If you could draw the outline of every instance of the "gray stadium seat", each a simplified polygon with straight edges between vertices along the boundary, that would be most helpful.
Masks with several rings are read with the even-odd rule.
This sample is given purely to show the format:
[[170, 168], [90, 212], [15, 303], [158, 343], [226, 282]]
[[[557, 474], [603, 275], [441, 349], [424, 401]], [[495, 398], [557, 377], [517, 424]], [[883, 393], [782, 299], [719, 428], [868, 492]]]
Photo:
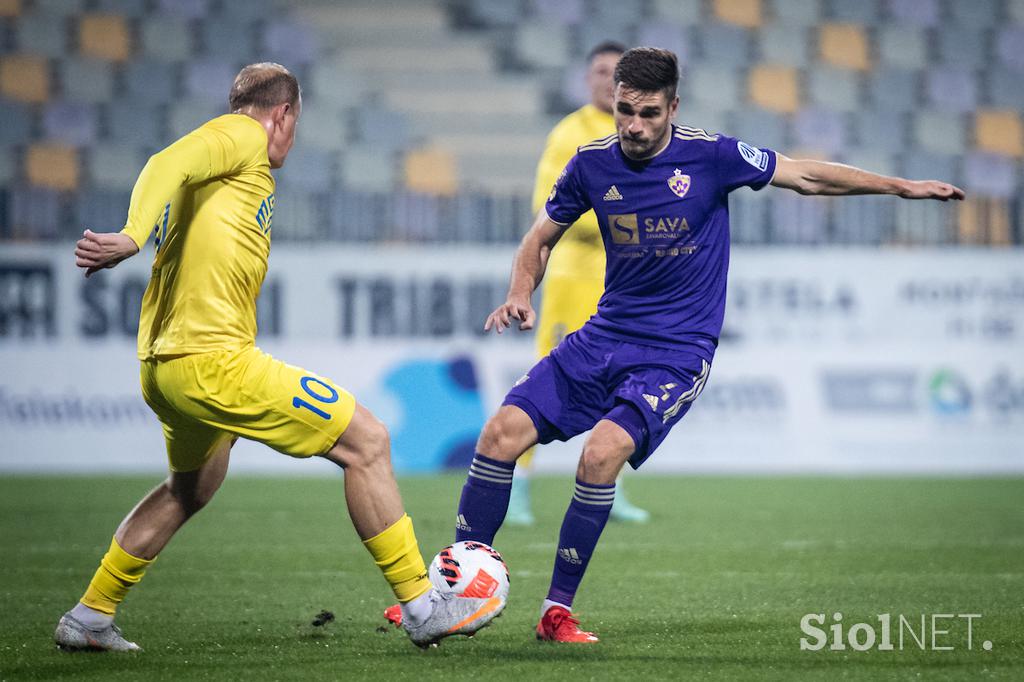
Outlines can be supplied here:
[[[833, 222], [833, 228], [830, 238], [830, 243], [865, 245], [876, 245], [886, 242], [890, 229], [888, 222], [892, 211], [887, 209], [893, 200], [889, 197], [867, 196], [851, 196], [830, 204]], [[847, 162], [857, 166], [858, 161], [857, 157], [850, 157]], [[872, 168], [866, 164], [865, 168]], [[871, 162], [870, 158], [865, 160]]]
[[385, 150], [394, 150], [402, 148], [410, 142], [410, 128], [404, 115], [397, 111], [376, 107], [365, 107], [354, 110], [354, 130], [360, 142], [370, 147]]
[[881, 68], [868, 75], [868, 92], [875, 109], [888, 111], [907, 112], [913, 111], [918, 107], [920, 86], [918, 74], [908, 69], [888, 68]]
[[148, 0], [96, 0], [96, 11], [103, 13], [111, 13], [125, 16], [135, 18], [144, 16], [150, 9], [150, 4]]
[[769, 209], [770, 241], [774, 243], [791, 244], [819, 244], [827, 241], [828, 198], [822, 197], [803, 197], [787, 192], [773, 195]]
[[143, 55], [166, 61], [185, 61], [194, 57], [195, 43], [193, 33], [187, 20], [182, 17], [163, 14], [145, 16], [140, 23], [140, 44]]
[[226, 107], [228, 94], [230, 90], [237, 72], [234, 64], [215, 59], [199, 59], [188, 62], [185, 66], [184, 79], [184, 93], [187, 97], [197, 100], [203, 99], [221, 103]]
[[18, 155], [14, 149], [0, 143], [0, 188], [5, 188], [11, 184], [18, 176], [18, 168], [19, 162]]
[[65, 98], [73, 101], [93, 103], [102, 103], [112, 100], [114, 92], [114, 74], [110, 63], [106, 61], [70, 56], [61, 61], [59, 70], [62, 93]]
[[845, 118], [839, 112], [820, 108], [804, 108], [793, 117], [792, 126], [794, 143], [802, 149], [817, 151], [831, 156], [839, 154], [845, 149], [847, 142], [847, 126]]
[[805, 67], [808, 63], [809, 48], [808, 37], [809, 30], [804, 26], [789, 24], [774, 23], [765, 26], [756, 33], [758, 52], [757, 58], [759, 61], [796, 67]]
[[817, 66], [809, 69], [807, 81], [808, 85], [808, 99], [811, 104], [839, 111], [856, 111], [864, 105], [864, 99], [861, 92], [861, 78], [858, 73], [847, 69], [841, 69], [825, 66]]
[[967, 154], [964, 160], [964, 188], [967, 192], [984, 196], [1008, 199], [1012, 198], [1019, 192], [1019, 168], [1014, 160], [1005, 156], [979, 152]]
[[954, 25], [968, 30], [975, 29], [988, 29], [998, 26], [1000, 18], [1000, 4], [995, 0], [970, 0], [970, 2], [962, 2], [954, 1], [948, 3], [949, 17], [945, 20]]
[[35, 0], [34, 5], [36, 10], [41, 13], [54, 17], [68, 17], [81, 14], [84, 10], [86, 4], [84, 0]]
[[976, 76], [972, 73], [960, 68], [946, 66], [931, 68], [925, 76], [925, 90], [929, 104], [934, 108], [941, 111], [959, 113], [965, 113], [970, 112], [977, 108], [979, 102]]
[[960, 181], [958, 157], [954, 155], [915, 150], [911, 149], [905, 152], [903, 156], [902, 171], [901, 175], [906, 178], [918, 180], [929, 179], [938, 179], [956, 184]]
[[986, 72], [983, 76], [986, 85], [987, 99], [990, 104], [996, 107], [1009, 108], [1024, 112], [1024, 90], [1021, 86], [1021, 77], [1018, 73], [1002, 67], [996, 67]]
[[563, 68], [569, 61], [571, 44], [568, 27], [557, 22], [545, 21], [534, 21], [521, 24], [516, 28], [512, 43], [513, 54], [518, 62], [532, 67], [549, 68]]
[[115, 231], [123, 227], [126, 221], [130, 197], [130, 190], [105, 190], [96, 189], [80, 193], [72, 204], [73, 215], [71, 221], [76, 230], [88, 228], [98, 231]]
[[172, 140], [183, 136], [211, 119], [226, 113], [227, 104], [226, 97], [222, 103], [216, 103], [209, 100], [197, 100], [185, 99], [171, 104], [168, 117], [168, 132]]
[[304, 142], [315, 141], [316, 145], [326, 150], [341, 151], [347, 146], [348, 136], [348, 127], [341, 111], [333, 105], [318, 99], [306, 98], [303, 102], [301, 121], [298, 128], [298, 139]]
[[898, 24], [906, 24], [924, 27], [931, 27], [938, 24], [940, 16], [940, 8], [938, 0], [887, 0], [888, 18]]
[[68, 52], [69, 25], [67, 19], [60, 15], [51, 15], [38, 11], [19, 18], [15, 25], [15, 46], [18, 51], [54, 58], [62, 57]]
[[641, 45], [648, 45], [661, 47], [673, 51], [677, 56], [684, 74], [691, 61], [693, 52], [692, 45], [692, 32], [690, 27], [664, 21], [648, 21], [637, 26], [636, 44]]
[[618, 41], [628, 46], [634, 43], [634, 33], [630, 24], [614, 23], [605, 21], [589, 20], [578, 27], [578, 55], [583, 58], [593, 46], [599, 43], [610, 40]]
[[770, 14], [777, 22], [808, 27], [819, 23], [822, 17], [822, 9], [820, 0], [773, 0], [771, 4], [772, 10]]
[[731, 134], [735, 127], [733, 123], [733, 113], [727, 109], [718, 109], [706, 107], [694, 102], [681, 99], [677, 121], [681, 125], [701, 128], [712, 134], [717, 133]]
[[701, 26], [697, 33], [701, 49], [702, 59], [718, 67], [725, 67], [744, 68], [748, 66], [752, 58], [751, 35], [748, 30], [738, 26], [711, 21]]
[[877, 36], [879, 59], [881, 64], [898, 68], [913, 69], [922, 69], [927, 65], [928, 61], [927, 41], [923, 29], [908, 25], [890, 25], [882, 26], [878, 31]]
[[251, 63], [258, 60], [260, 55], [256, 47], [257, 30], [253, 23], [222, 16], [212, 16], [199, 23], [199, 29], [205, 55], [236, 64]]
[[219, 0], [219, 17], [232, 18], [241, 22], [248, 22], [264, 20], [272, 13], [273, 8], [270, 0]]
[[351, 147], [342, 154], [340, 164], [340, 179], [342, 186], [350, 190], [379, 191], [393, 187], [395, 183], [397, 170], [395, 158], [389, 153], [380, 149], [360, 145]]
[[584, 0], [531, 0], [532, 14], [540, 20], [546, 22], [554, 22], [567, 25], [574, 25], [580, 23], [585, 15]]
[[1018, 24], [1024, 25], [1024, 0], [1007, 0], [1007, 10], [1010, 20]]
[[787, 139], [787, 123], [785, 118], [777, 113], [754, 107], [746, 106], [733, 113], [731, 126], [727, 133], [757, 147], [764, 147], [784, 152], [788, 146]]
[[868, 26], [874, 26], [878, 21], [881, 13], [880, 8], [880, 0], [827, 0], [826, 14], [827, 18], [839, 22], [859, 23]]
[[589, 6], [593, 19], [603, 23], [616, 23], [626, 25], [634, 23], [645, 15], [644, 0], [591, 0]]
[[61, 236], [59, 226], [65, 224], [62, 215], [60, 196], [57, 191], [43, 188], [27, 186], [16, 186], [9, 189], [8, 219], [11, 235], [17, 238], [54, 239]]
[[966, 135], [963, 117], [957, 114], [934, 111], [921, 111], [914, 115], [912, 127], [914, 135], [914, 142], [920, 149], [931, 152], [951, 155], [962, 154], [966, 147], [965, 139]]
[[334, 164], [337, 154], [318, 147], [318, 140], [308, 136], [305, 141], [299, 140], [289, 154], [284, 167], [278, 172], [277, 176], [282, 186], [290, 191], [297, 190], [304, 192], [326, 192], [335, 187], [335, 173]]
[[267, 23], [263, 35], [262, 49], [270, 60], [284, 64], [294, 70], [299, 64], [307, 64], [313, 61], [318, 49], [316, 34], [312, 29], [304, 24], [279, 20]]
[[63, 142], [76, 147], [91, 146], [98, 138], [98, 113], [95, 106], [87, 103], [77, 103], [65, 101], [56, 101], [46, 106], [43, 112], [43, 132], [46, 139]]
[[159, 104], [168, 103], [179, 98], [179, 89], [180, 69], [178, 65], [152, 59], [133, 60], [124, 66], [124, 83], [128, 100], [136, 100], [149, 104]]
[[200, 19], [204, 17], [208, 14], [210, 4], [209, 0], [158, 0], [157, 4], [160, 12], [185, 17], [191, 19]]
[[291, 240], [304, 241], [323, 238], [328, 227], [327, 204], [329, 195], [305, 191], [305, 189], [290, 185], [277, 192], [272, 225], [275, 237], [279, 236]]
[[1024, 26], [1019, 25], [1005, 28], [998, 33], [996, 48], [1000, 60], [1003, 64], [1019, 73], [1024, 74]]
[[935, 35], [935, 43], [938, 55], [939, 61], [945, 64], [967, 69], [983, 69], [987, 66], [989, 39], [984, 31], [967, 29], [953, 25], [943, 24], [936, 28]]
[[106, 143], [94, 147], [91, 151], [88, 158], [88, 172], [93, 186], [101, 189], [125, 191], [131, 190], [138, 175], [146, 161], [146, 155], [139, 147]]
[[699, 24], [703, 21], [703, 17], [700, 3], [694, 2], [680, 2], [676, 0], [652, 0], [652, 8], [655, 16], [683, 25], [692, 26]]
[[469, 0], [469, 14], [475, 22], [488, 26], [512, 26], [525, 16], [525, 8], [521, 0]]
[[865, 150], [903, 151], [907, 143], [908, 119], [907, 113], [891, 111], [883, 109], [863, 109], [851, 117], [854, 138], [858, 149]]
[[689, 76], [680, 83], [680, 90], [685, 94], [688, 101], [693, 101], [710, 109], [725, 110], [735, 109], [739, 104], [740, 100], [741, 82], [736, 70], [705, 62], [701, 62], [694, 65], [689, 71]]
[[33, 122], [33, 116], [31, 107], [15, 102], [0, 99], [0, 119], [3, 123], [0, 127], [0, 144], [6, 146], [18, 144], [24, 144], [31, 139]]
[[164, 147], [172, 141], [165, 132], [166, 114], [164, 107], [157, 103], [151, 103], [145, 100], [130, 100], [114, 102], [106, 106], [107, 137], [116, 144], [131, 145], [151, 151]]
[[876, 173], [884, 175], [897, 175], [900, 170], [893, 153], [898, 149], [894, 145], [888, 149], [877, 148], [867, 149], [851, 149], [842, 155], [842, 162]]
[[360, 103], [370, 88], [364, 75], [358, 71], [346, 66], [343, 61], [327, 60], [322, 59], [311, 65], [308, 83], [304, 85], [304, 90], [308, 89], [309, 93], [320, 102], [329, 103], [337, 107], [343, 107], [354, 106]]

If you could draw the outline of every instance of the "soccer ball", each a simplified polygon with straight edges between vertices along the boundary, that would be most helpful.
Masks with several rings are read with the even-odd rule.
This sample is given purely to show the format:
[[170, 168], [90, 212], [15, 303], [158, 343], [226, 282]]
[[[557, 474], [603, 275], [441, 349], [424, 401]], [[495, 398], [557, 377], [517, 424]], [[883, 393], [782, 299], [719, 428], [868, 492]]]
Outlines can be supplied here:
[[467, 597], [485, 598], [496, 596], [507, 598], [510, 580], [508, 568], [501, 556], [495, 549], [483, 543], [471, 541], [462, 541], [446, 547], [435, 556], [429, 567], [429, 578], [434, 587], [441, 593]]

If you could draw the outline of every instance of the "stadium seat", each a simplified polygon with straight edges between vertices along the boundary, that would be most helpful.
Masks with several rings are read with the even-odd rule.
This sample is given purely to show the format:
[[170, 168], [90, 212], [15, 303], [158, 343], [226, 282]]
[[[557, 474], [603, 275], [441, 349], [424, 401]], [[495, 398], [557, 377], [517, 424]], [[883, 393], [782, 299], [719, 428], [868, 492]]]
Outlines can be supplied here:
[[231, 18], [241, 22], [249, 22], [263, 20], [272, 12], [271, 0], [220, 0], [219, 5], [219, 16]]
[[61, 94], [64, 98], [72, 101], [92, 103], [102, 103], [112, 100], [114, 93], [114, 75], [113, 70], [109, 62], [93, 58], [68, 57], [60, 61], [58, 69], [61, 86]]
[[689, 78], [681, 83], [681, 87], [687, 95], [687, 102], [691, 101], [711, 109], [730, 110], [737, 108], [740, 101], [740, 85], [738, 71], [706, 62], [698, 62], [689, 70]]
[[784, 117], [774, 111], [749, 106], [741, 108], [732, 115], [732, 127], [726, 132], [748, 143], [758, 147], [783, 151], [788, 147], [786, 135], [787, 123]]
[[808, 99], [811, 104], [822, 107], [839, 111], [855, 111], [864, 106], [864, 99], [861, 92], [861, 79], [859, 74], [850, 70], [826, 66], [817, 66], [811, 68], [808, 73]]
[[628, 46], [634, 44], [632, 25], [624, 23], [616, 23], [591, 19], [577, 27], [579, 52], [578, 56], [582, 59], [590, 48], [602, 42], [610, 40], [619, 42]]
[[30, 185], [12, 187], [10, 191], [8, 218], [12, 236], [16, 238], [45, 239], [54, 239], [60, 235], [62, 223], [62, 205], [60, 192], [52, 189]]
[[732, 114], [729, 110], [707, 107], [686, 100], [680, 104], [677, 122], [682, 125], [701, 128], [711, 133], [728, 133], [734, 129], [732, 122]]
[[977, 79], [973, 73], [961, 68], [947, 66], [931, 68], [926, 75], [926, 91], [928, 103], [937, 110], [956, 113], [965, 113], [973, 111], [978, 104]]
[[409, 151], [405, 156], [403, 166], [404, 186], [411, 191], [425, 194], [451, 196], [459, 189], [457, 162], [455, 156], [448, 151], [438, 147], [429, 147]]
[[880, 0], [858, 0], [854, 2], [847, 0], [827, 0], [826, 18], [838, 22], [850, 22], [868, 26], [875, 26], [878, 22], [880, 14]]
[[868, 74], [868, 92], [875, 109], [887, 111], [906, 112], [913, 111], [918, 108], [919, 88], [919, 77], [917, 73], [908, 69], [882, 68]]
[[274, 21], [266, 24], [263, 36], [263, 49], [270, 60], [285, 64], [294, 69], [303, 64], [307, 64], [313, 61], [318, 49], [316, 33], [309, 27], [301, 23], [281, 21]]
[[148, 104], [166, 104], [179, 98], [179, 66], [167, 62], [150, 59], [130, 60], [124, 67], [123, 74], [127, 99], [139, 101]]
[[1005, 28], [999, 32], [996, 47], [1000, 60], [1004, 65], [1024, 75], [1024, 26], [1019, 25]]
[[963, 182], [968, 193], [1010, 199], [1017, 193], [1019, 187], [1017, 175], [1018, 171], [1017, 162], [1003, 154], [979, 152], [974, 152], [967, 155], [964, 159], [964, 175]]
[[[886, 0], [888, 18], [899, 24], [907, 24], [924, 27], [933, 27], [939, 22], [940, 10], [938, 0]], [[954, 1], [953, 5], [958, 4]]]
[[130, 18], [138, 18], [145, 15], [150, 9], [150, 5], [149, 0], [95, 0], [96, 11], [103, 13], [114, 14]]
[[928, 63], [928, 49], [924, 31], [919, 27], [886, 25], [879, 28], [877, 35], [879, 62], [887, 66], [916, 70], [923, 69]]
[[50, 68], [47, 60], [37, 55], [16, 54], [0, 56], [0, 94], [10, 99], [22, 102], [39, 103], [47, 101], [50, 95]]
[[127, 145], [113, 145], [109, 143], [95, 146], [89, 153], [87, 162], [88, 176], [92, 186], [102, 189], [126, 191], [131, 190], [146, 161], [146, 156], [138, 147]]
[[963, 119], [961, 115], [934, 111], [922, 111], [915, 114], [913, 122], [914, 142], [921, 149], [933, 152], [954, 155], [963, 153], [965, 149], [965, 133]]
[[171, 15], [175, 15], [191, 19], [200, 19], [204, 17], [208, 14], [210, 4], [209, 0], [158, 0], [157, 5], [160, 12]]
[[1024, 129], [1019, 111], [1011, 110], [982, 110], [975, 113], [975, 141], [979, 150], [996, 154], [1019, 157], [1024, 155]]
[[901, 176], [915, 180], [938, 179], [955, 184], [960, 183], [959, 162], [959, 156], [910, 149], [903, 154]]
[[184, 93], [187, 97], [198, 100], [206, 100], [221, 103], [226, 107], [228, 95], [238, 71], [233, 64], [221, 60], [209, 59], [197, 59], [189, 62], [185, 65], [184, 80]]
[[260, 52], [256, 51], [257, 33], [256, 26], [250, 22], [235, 20], [229, 17], [211, 16], [200, 22], [199, 28], [203, 51], [206, 56], [235, 64], [250, 63], [259, 59]]
[[821, 18], [821, 0], [773, 0], [770, 14], [776, 21], [786, 24], [810, 27], [818, 23]]
[[308, 137], [305, 141], [299, 140], [288, 156], [286, 165], [276, 174], [282, 186], [288, 190], [300, 190], [304, 192], [327, 192], [335, 186], [334, 177], [335, 177], [334, 160], [337, 155], [318, 147], [316, 138]]
[[846, 24], [826, 23], [821, 26], [819, 32], [819, 39], [821, 51], [821, 56], [825, 62], [836, 67], [863, 71], [869, 69], [871, 65], [867, 37], [863, 27], [855, 24]]
[[124, 17], [112, 14], [89, 14], [80, 18], [78, 37], [80, 49], [83, 55], [100, 59], [114, 61], [126, 61], [131, 54], [130, 32]]
[[171, 141], [165, 131], [166, 115], [165, 108], [158, 103], [150, 103], [145, 100], [137, 100], [125, 98], [125, 101], [115, 101], [106, 106], [106, 117], [107, 137], [116, 144], [129, 145], [145, 149], [151, 152], [166, 145]]
[[569, 62], [570, 42], [568, 28], [564, 25], [549, 21], [547, 22], [527, 22], [517, 26], [512, 42], [512, 48], [517, 62], [533, 67], [546, 68], [562, 68]]
[[45, 143], [39, 143], [30, 145], [27, 151], [25, 163], [26, 177], [31, 184], [40, 187], [64, 191], [70, 191], [78, 188], [80, 177], [77, 152], [73, 147], [65, 145]]
[[990, 29], [998, 26], [1000, 18], [1000, 1], [994, 0], [972, 0], [968, 2], [948, 2], [949, 17], [944, 20], [953, 25], [967, 30], [984, 29]]
[[99, 122], [97, 109], [95, 105], [65, 101], [58, 101], [48, 104], [42, 112], [43, 134], [47, 139], [78, 147], [86, 147], [95, 143], [98, 137]]
[[591, 17], [598, 23], [607, 23], [627, 25], [635, 23], [639, 19], [645, 16], [644, 9], [645, 0], [590, 0], [589, 6]]
[[348, 136], [348, 128], [345, 124], [341, 111], [333, 105], [320, 99], [304, 98], [298, 135], [299, 139], [305, 142], [314, 141], [318, 147], [333, 151], [341, 151], [347, 146]]
[[987, 102], [994, 107], [1024, 110], [1024, 88], [1020, 87], [1021, 79], [1020, 74], [1005, 68], [995, 67], [983, 74], [987, 96]]
[[[8, 186], [17, 178], [19, 170], [19, 159], [16, 150], [1, 143], [0, 144], [0, 191]], [[1, 226], [3, 221], [0, 221]]]
[[472, 22], [486, 26], [514, 26], [525, 14], [525, 9], [522, 4], [521, 0], [470, 0], [468, 8], [468, 15]]
[[33, 5], [35, 10], [42, 14], [54, 17], [68, 17], [78, 15], [84, 11], [85, 5], [85, 0], [34, 0]]
[[908, 137], [907, 133], [908, 127], [907, 114], [883, 109], [870, 109], [866, 108], [856, 113], [851, 119], [854, 135], [859, 149], [866, 151], [871, 150], [901, 151], [906, 147]]
[[21, 16], [14, 24], [14, 49], [20, 52], [54, 58], [63, 57], [68, 51], [68, 20], [63, 16], [54, 16], [37, 11], [32, 13]]
[[805, 108], [796, 114], [792, 121], [793, 129], [793, 138], [797, 147], [810, 153], [816, 152], [827, 157], [832, 157], [840, 153], [845, 149], [847, 135], [845, 118], [838, 112], [820, 108]]
[[687, 72], [687, 65], [691, 62], [692, 46], [692, 31], [691, 27], [665, 21], [647, 21], [637, 26], [636, 41], [638, 45], [655, 45], [673, 51], [677, 56], [685, 79]]
[[798, 110], [801, 104], [797, 73], [794, 68], [787, 66], [767, 64], [758, 64], [751, 69], [749, 77], [749, 97], [753, 103], [770, 111], [792, 113]]
[[383, 188], [389, 188], [394, 185], [396, 173], [395, 162], [391, 154], [376, 148], [359, 145], [351, 147], [345, 151], [341, 157], [340, 177], [343, 187], [352, 190], [379, 191]]
[[1007, 5], [1008, 16], [1011, 21], [1017, 24], [1024, 25], [1024, 0], [1008, 0]]
[[367, 146], [389, 150], [394, 150], [405, 146], [409, 141], [410, 133], [408, 123], [404, 115], [397, 111], [383, 108], [366, 107], [357, 109], [354, 113], [354, 129], [359, 140]]
[[713, 6], [715, 18], [723, 22], [749, 28], [759, 27], [763, 22], [763, 12], [761, 0], [714, 0]]
[[971, 192], [965, 200], [957, 205], [956, 236], [957, 243], [967, 245], [1009, 246], [1011, 233], [1010, 218], [1010, 207], [1004, 198]]
[[821, 244], [827, 241], [828, 198], [822, 197], [805, 197], [786, 192], [775, 195], [769, 207], [771, 242], [785, 244]]
[[[833, 227], [829, 242], [835, 244], [878, 245], [886, 241], [891, 212], [886, 210], [888, 198], [875, 196], [852, 196], [830, 204]], [[857, 157], [847, 157], [846, 162], [856, 165], [862, 161]], [[876, 171], [870, 164], [862, 166]], [[866, 160], [869, 164], [874, 160], [868, 157]], [[883, 164], [876, 169], [885, 168]]]
[[187, 20], [178, 16], [161, 14], [146, 16], [140, 23], [140, 41], [143, 55], [166, 61], [185, 61], [194, 57], [194, 45], [193, 32]]
[[965, 29], [957, 26], [943, 24], [935, 29], [935, 43], [940, 63], [955, 66], [959, 68], [976, 70], [985, 68], [988, 62], [988, 55], [989, 41], [988, 36], [985, 31]]
[[885, 149], [876, 148], [872, 149], [850, 149], [842, 155], [842, 162], [873, 172], [884, 175], [897, 175], [899, 170], [892, 149]]
[[746, 68], [750, 63], [752, 56], [752, 44], [750, 31], [739, 26], [717, 22], [708, 22], [700, 27], [696, 33], [701, 45], [701, 53], [703, 61], [715, 67], [731, 67], [735, 69]]
[[98, 231], [105, 231], [116, 230], [125, 224], [130, 198], [130, 190], [109, 190], [94, 188], [87, 192], [79, 193], [71, 205], [72, 214], [70, 223], [77, 230], [88, 228]]
[[583, 0], [533, 0], [531, 4], [533, 15], [542, 22], [554, 22], [565, 25], [575, 25], [581, 22], [585, 14]]
[[4, 146], [24, 144], [31, 137], [33, 122], [33, 113], [31, 108], [21, 103], [0, 98], [0, 119], [3, 123], [0, 127], [0, 143]]
[[21, 14], [23, 7], [21, 0], [0, 0], [0, 17], [16, 17]]
[[171, 104], [168, 117], [168, 133], [171, 140], [181, 137], [215, 117], [227, 113], [227, 91], [225, 91], [224, 99], [220, 104], [208, 99], [198, 100], [185, 99]]
[[755, 33], [760, 61], [772, 64], [803, 68], [808, 64], [808, 56], [810, 52], [808, 42], [809, 29], [802, 26], [786, 24], [768, 24]]
[[690, 27], [699, 24], [703, 21], [700, 3], [692, 2], [680, 2], [676, 0], [652, 0], [653, 16]]
[[360, 103], [370, 87], [364, 74], [347, 66], [343, 62], [321, 59], [310, 66], [310, 74], [308, 80], [308, 86], [304, 84], [304, 91], [308, 89], [310, 96], [314, 96], [318, 102], [329, 103], [336, 107], [341, 108], [354, 106]]

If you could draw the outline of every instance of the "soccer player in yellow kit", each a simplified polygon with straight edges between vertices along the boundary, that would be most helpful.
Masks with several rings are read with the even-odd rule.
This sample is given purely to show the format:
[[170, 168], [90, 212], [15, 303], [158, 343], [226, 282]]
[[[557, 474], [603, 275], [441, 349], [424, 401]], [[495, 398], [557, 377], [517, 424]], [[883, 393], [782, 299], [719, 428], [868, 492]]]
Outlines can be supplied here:
[[138, 253], [152, 233], [156, 249], [151, 278], [142, 303], [138, 342], [143, 397], [162, 423], [171, 475], [140, 501], [119, 526], [109, 548], [80, 602], [60, 619], [54, 637], [61, 649], [138, 650], [113, 623], [115, 610], [178, 529], [211, 499], [227, 473], [230, 449], [239, 436], [255, 440], [293, 457], [321, 456], [343, 467], [345, 499], [354, 527], [402, 605], [405, 628], [413, 642], [424, 647], [450, 634], [472, 634], [502, 611], [504, 599], [448, 598], [432, 588], [392, 472], [387, 429], [349, 393], [327, 378], [273, 358], [256, 348], [256, 301], [267, 269], [275, 194], [271, 168], [281, 168], [293, 142], [302, 104], [297, 79], [281, 65], [266, 63], [247, 66], [237, 75], [229, 96], [231, 114], [215, 118], [149, 159], [133, 190], [126, 225], [120, 233], [85, 233], [76, 248], [77, 264], [90, 274]]
[[[543, 358], [568, 334], [578, 329], [596, 312], [598, 302], [604, 290], [605, 251], [595, 213], [591, 210], [585, 213], [563, 237], [549, 257], [542, 294], [535, 339], [537, 356]], [[562, 119], [549, 134], [537, 170], [532, 202], [534, 214], [542, 210], [558, 177], [579, 146], [616, 132], [612, 111], [614, 90], [613, 75], [616, 64], [626, 49], [622, 44], [608, 41], [597, 45], [589, 53], [586, 80], [590, 93], [590, 102]], [[518, 459], [506, 521], [510, 525], [532, 525], [534, 521], [530, 500], [529, 475], [535, 450], [531, 450]], [[649, 519], [649, 512], [630, 503], [626, 497], [620, 480], [610, 520], [644, 523]]]

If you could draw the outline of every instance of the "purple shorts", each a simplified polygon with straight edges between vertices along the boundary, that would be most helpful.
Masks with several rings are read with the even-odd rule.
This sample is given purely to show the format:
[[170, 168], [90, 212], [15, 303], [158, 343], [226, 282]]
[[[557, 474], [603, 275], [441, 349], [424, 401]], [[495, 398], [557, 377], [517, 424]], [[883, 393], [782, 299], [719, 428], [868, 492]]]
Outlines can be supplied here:
[[568, 336], [547, 356], [538, 362], [507, 394], [503, 404], [517, 406], [529, 415], [538, 432], [538, 442], [564, 441], [591, 429], [602, 419], [607, 419], [622, 427], [633, 439], [637, 448], [628, 461], [635, 470], [652, 454], [702, 391], [709, 374], [710, 362], [695, 352], [660, 348], [610, 338], [594, 332], [586, 324], [582, 329]]

